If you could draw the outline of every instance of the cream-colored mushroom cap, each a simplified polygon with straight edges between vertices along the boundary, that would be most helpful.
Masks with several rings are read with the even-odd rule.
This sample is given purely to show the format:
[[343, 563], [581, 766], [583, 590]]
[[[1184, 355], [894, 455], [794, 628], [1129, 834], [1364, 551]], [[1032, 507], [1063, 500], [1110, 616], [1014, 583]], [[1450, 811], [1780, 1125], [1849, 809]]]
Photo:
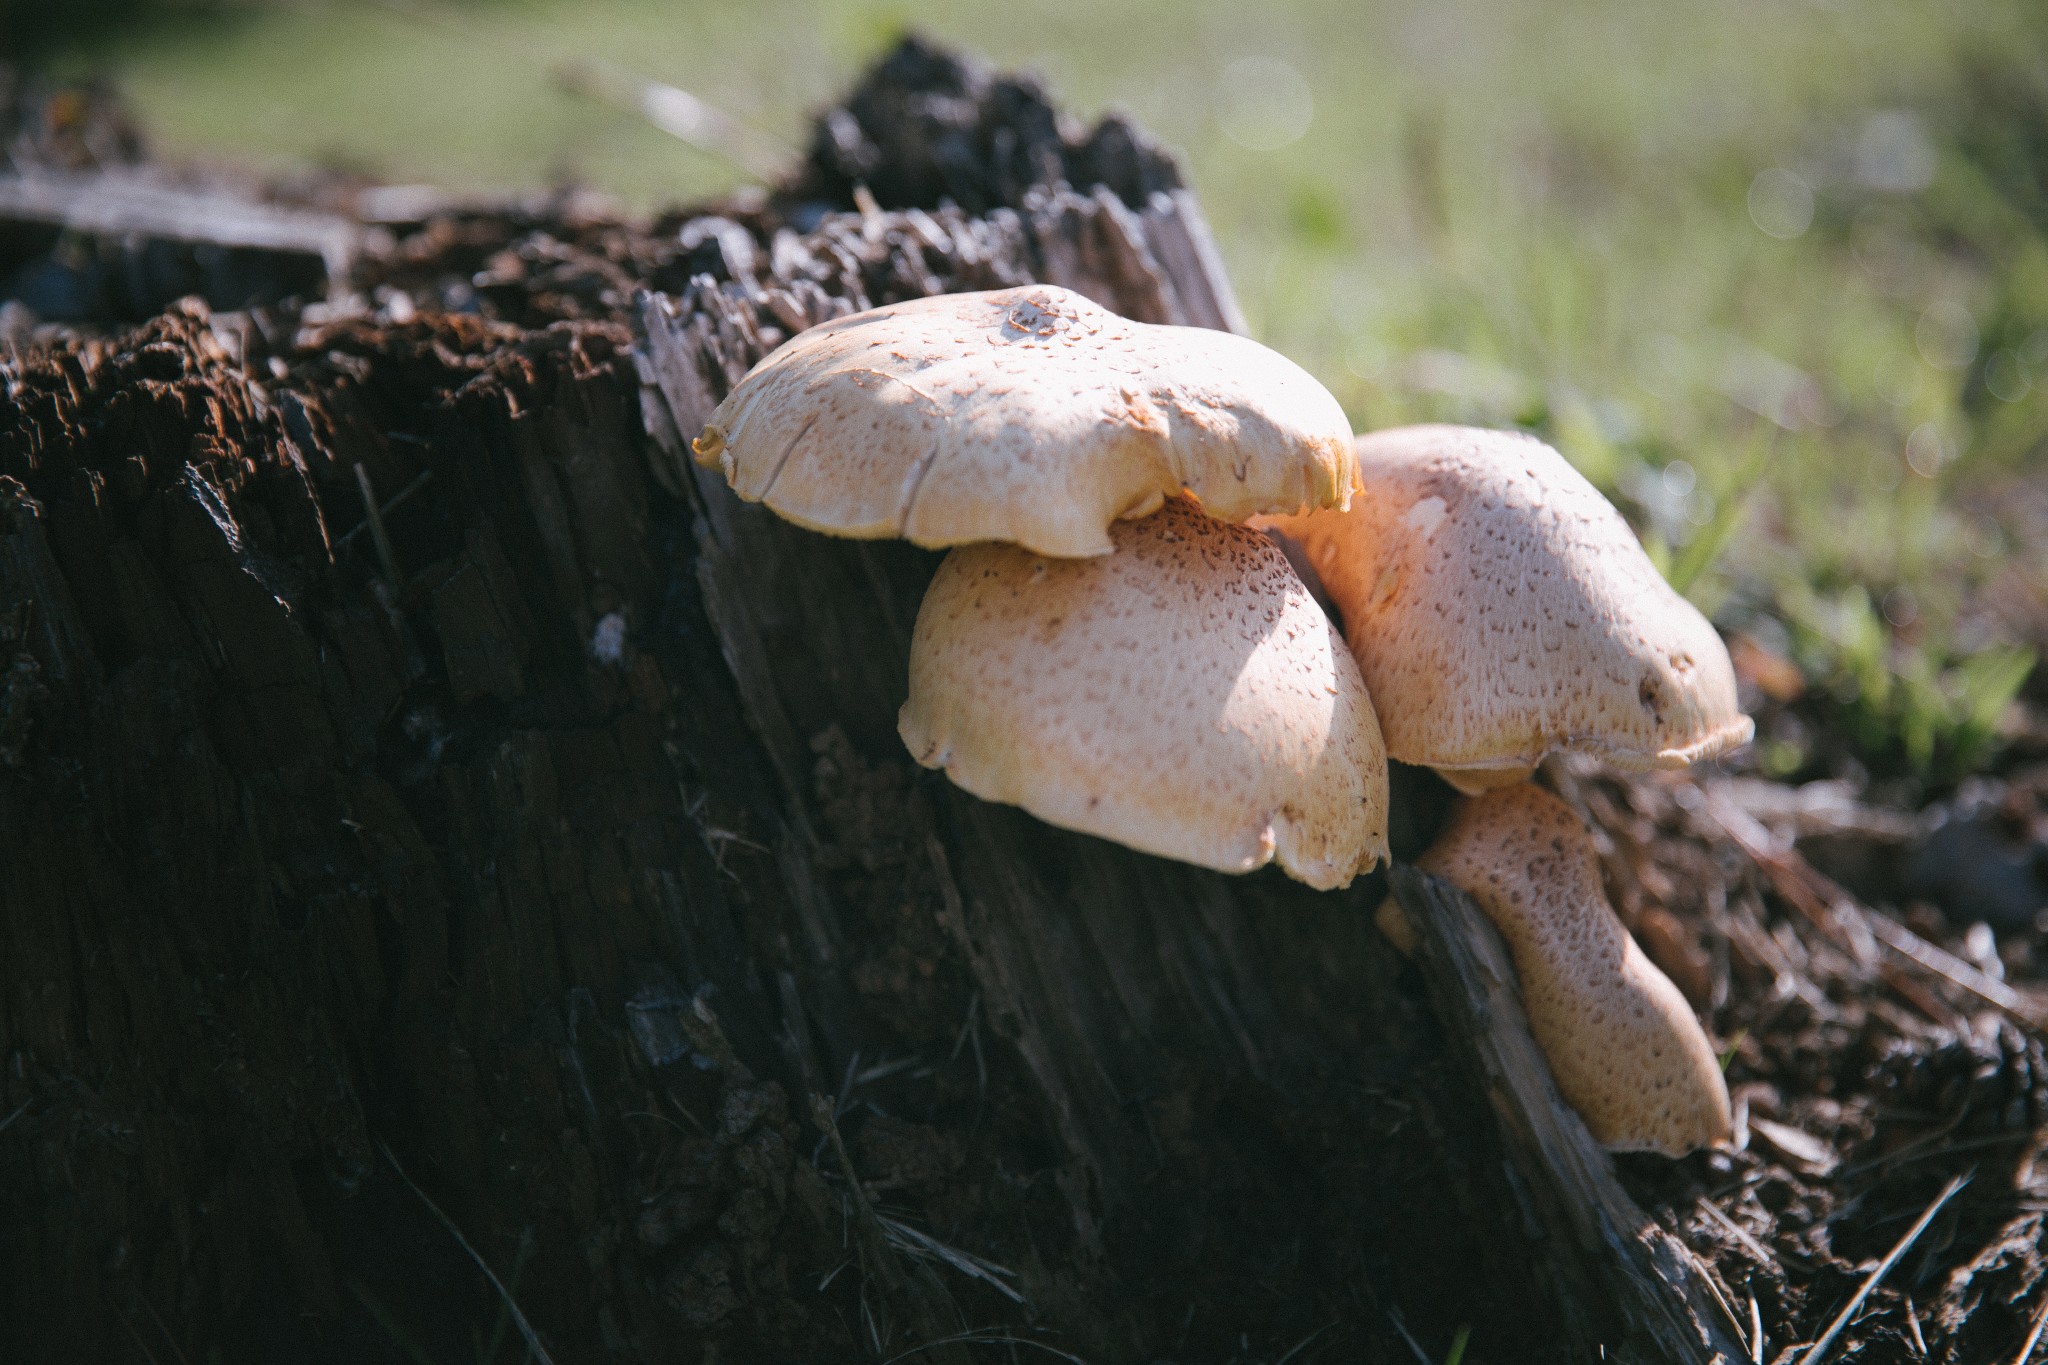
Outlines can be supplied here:
[[1516, 965], [1533, 1036], [1548, 1059], [1561, 1096], [1581, 1115], [1593, 1136], [1607, 1148], [1677, 1156], [1731, 1136], [1730, 1101], [1716, 1055], [1681, 991], [1638, 949], [1606, 899], [1597, 852], [1577, 814], [1555, 796], [1526, 782], [1463, 800], [1440, 839], [1417, 863], [1469, 894], [1503, 934]]
[[1157, 515], [1111, 527], [1116, 553], [1093, 559], [1051, 559], [1003, 544], [957, 548], [942, 563], [917, 616], [899, 732], [914, 757], [983, 799], [1018, 805], [1050, 823], [1200, 866], [1241, 874], [1276, 860], [1291, 876], [1318, 888], [1341, 887], [1386, 855], [1387, 767], [1370, 699], [1336, 631], [1269, 538], [1205, 516], [1184, 499], [1172, 499]]
[[1167, 497], [1191, 491], [1211, 515], [1227, 519], [1347, 504], [1356, 477], [1348, 424], [1337, 401], [1299, 366], [1248, 338], [1209, 329], [1132, 323], [1068, 289], [1032, 287], [913, 300], [849, 316], [802, 332], [755, 367], [716, 409], [694, 447], [701, 463], [717, 462], [738, 494], [810, 529], [853, 538], [903, 537], [928, 548], [997, 539], [1063, 558], [1108, 553], [1111, 521], [1150, 514]]
[[1345, 633], [1375, 700], [1391, 757], [1436, 768], [1466, 791], [1518, 780], [1552, 749], [1587, 751], [1623, 768], [1676, 768], [1747, 742], [1754, 724], [1740, 712], [1730, 657], [1710, 622], [1665, 583], [1618, 512], [1556, 451], [1527, 435], [1450, 426], [1416, 426], [1358, 437], [1361, 490], [1349, 510], [1275, 519], [1272, 524], [1297, 541], [1343, 615]]

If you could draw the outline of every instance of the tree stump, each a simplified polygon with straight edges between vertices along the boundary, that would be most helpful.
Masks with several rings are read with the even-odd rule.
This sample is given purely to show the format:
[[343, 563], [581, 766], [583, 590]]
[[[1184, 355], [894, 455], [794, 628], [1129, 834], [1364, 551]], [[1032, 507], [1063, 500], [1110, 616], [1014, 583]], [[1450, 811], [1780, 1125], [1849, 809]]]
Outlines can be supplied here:
[[[1383, 875], [1323, 896], [1269, 873], [1230, 879], [1050, 828], [917, 771], [894, 736], [911, 623], [937, 557], [902, 544], [836, 542], [781, 523], [684, 459], [682, 440], [755, 359], [800, 326], [897, 297], [1045, 279], [1144, 320], [1231, 327], [1239, 316], [1197, 208], [1167, 157], [1121, 122], [1067, 136], [1038, 92], [912, 42], [822, 120], [810, 165], [777, 202], [693, 219], [628, 317], [531, 325], [417, 308], [219, 316], [188, 302], [119, 337], [49, 343], [0, 364], [0, 1210], [0, 1340], [10, 1358], [408, 1360], [967, 1359], [1023, 1345], [1095, 1361], [1439, 1357], [1469, 1323], [1475, 1360], [1741, 1359], [1685, 1251], [1636, 1212], [1533, 1058], [1498, 943], [1462, 898], [1407, 875], [1393, 883], [1426, 935], [1418, 974], [1370, 926]], [[500, 283], [503, 316], [544, 309], [560, 273]], [[887, 200], [811, 214], [859, 182]], [[1412, 852], [1432, 793], [1409, 778]]]

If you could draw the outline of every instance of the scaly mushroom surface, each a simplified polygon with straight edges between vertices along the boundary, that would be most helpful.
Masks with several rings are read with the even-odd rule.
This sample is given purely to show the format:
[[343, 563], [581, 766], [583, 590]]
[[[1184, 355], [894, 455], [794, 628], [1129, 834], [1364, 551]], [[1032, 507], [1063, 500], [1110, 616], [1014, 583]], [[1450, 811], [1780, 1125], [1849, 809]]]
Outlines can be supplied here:
[[1532, 1034], [1550, 1063], [1559, 1091], [1602, 1145], [1614, 1150], [1655, 1152], [1674, 1157], [1728, 1138], [1732, 1129], [1729, 1098], [1717, 1057], [1681, 991], [1639, 950], [1606, 899], [1596, 848], [1578, 816], [1557, 796], [1526, 783], [1465, 798], [1439, 840], [1417, 863], [1469, 894], [1505, 937], [1519, 976]]
[[1190, 492], [1210, 515], [1228, 520], [1347, 505], [1356, 477], [1348, 422], [1335, 398], [1299, 366], [1248, 338], [1207, 329], [1132, 323], [1068, 289], [1040, 286], [918, 299], [849, 316], [804, 331], [760, 362], [721, 403], [693, 447], [701, 464], [717, 464], [739, 495], [809, 529], [852, 538], [902, 537], [934, 549], [976, 541], [1005, 541], [1060, 558], [1107, 554], [1111, 522], [1150, 514], [1168, 497]]
[[1467, 793], [1521, 781], [1552, 750], [1587, 751], [1623, 769], [1678, 768], [1748, 741], [1754, 724], [1740, 712], [1729, 654], [1710, 622], [1665, 583], [1618, 512], [1554, 450], [1527, 435], [1450, 426], [1417, 426], [1358, 437], [1361, 490], [1349, 509], [1267, 520], [1297, 543], [1341, 612], [1348, 641], [1378, 707], [1391, 758], [1434, 768]]
[[1386, 855], [1387, 767], [1372, 703], [1336, 630], [1269, 538], [1210, 517], [1178, 497], [1153, 516], [1111, 526], [1116, 553], [1094, 559], [1053, 559], [1004, 544], [976, 544], [951, 551], [928, 589], [916, 622], [900, 734], [915, 759], [983, 799], [1018, 805], [1050, 823], [1163, 856], [1237, 874], [1277, 861], [1291, 876], [1318, 888], [1342, 887]]

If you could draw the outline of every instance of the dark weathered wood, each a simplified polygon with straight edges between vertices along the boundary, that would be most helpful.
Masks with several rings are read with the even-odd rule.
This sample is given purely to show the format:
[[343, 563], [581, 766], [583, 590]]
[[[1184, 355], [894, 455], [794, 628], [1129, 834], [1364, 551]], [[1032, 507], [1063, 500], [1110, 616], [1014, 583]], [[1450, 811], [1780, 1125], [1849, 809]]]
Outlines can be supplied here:
[[[34, 312], [52, 320], [91, 321], [103, 316], [143, 319], [185, 294], [202, 295], [217, 308], [239, 308], [293, 297], [311, 301], [344, 291], [367, 236], [362, 224], [334, 214], [286, 208], [223, 192], [186, 189], [159, 183], [139, 171], [81, 174], [38, 167], [25, 173], [0, 176], [0, 274], [11, 276], [11, 290]], [[37, 264], [13, 257], [26, 244]], [[61, 235], [74, 245], [62, 252], [52, 250]], [[82, 260], [76, 245], [90, 245]]]
[[1243, 333], [1247, 327], [1206, 220], [1191, 192], [1180, 189], [1153, 193], [1143, 212], [1153, 251], [1165, 275], [1174, 282], [1187, 324]]
[[1555, 1294], [1578, 1357], [1662, 1365], [1732, 1365], [1748, 1356], [1739, 1331], [1703, 1264], [1636, 1206], [1616, 1180], [1612, 1162], [1559, 1095], [1530, 1032], [1507, 947], [1476, 905], [1454, 888], [1415, 869], [1397, 868], [1392, 875], [1393, 890], [1419, 935], [1418, 955], [1431, 996], [1471, 1080], [1485, 1089], [1510, 1166], [1510, 1176], [1538, 1255], [1534, 1270]]
[[[1464, 1315], [1541, 1320], [1517, 1284], [1513, 1236], [1466, 1168], [1470, 1130], [1360, 897], [1316, 895], [1277, 878], [1227, 879], [1054, 830], [917, 774], [893, 732], [910, 626], [936, 556], [902, 545], [840, 542], [789, 527], [680, 458], [679, 439], [780, 328], [768, 285], [704, 282], [682, 301], [649, 301], [645, 358], [619, 328], [574, 323], [536, 332], [464, 318], [337, 322], [253, 374], [189, 306], [116, 343], [9, 360], [0, 569], [8, 576], [0, 723], [0, 1344], [29, 1358], [157, 1355], [399, 1360], [387, 1319], [437, 1358], [464, 1358], [470, 1325], [496, 1321], [494, 1290], [396, 1171], [400, 1165], [510, 1289], [556, 1359], [699, 1360], [707, 1347], [784, 1360], [879, 1356], [991, 1323], [1106, 1359], [1215, 1356], [1249, 1333], [1280, 1351], [1339, 1316], [1360, 1343], [1391, 1339], [1390, 1307], [1441, 1341]], [[800, 264], [817, 261], [837, 288], [904, 288], [907, 233], [938, 283], [1024, 273], [1034, 228], [892, 213], [876, 241], [838, 221], [788, 245], [774, 287], [807, 317], [849, 306]], [[889, 1180], [870, 1103], [959, 1154], [926, 1212], [856, 1201], [847, 1179]], [[1385, 1248], [1424, 1241], [1489, 1272], [1498, 1308], [1443, 1303]], [[817, 1127], [811, 1096], [845, 1097], [846, 1159]], [[1075, 207], [1076, 248], [1102, 252], [1100, 210]], [[1277, 1300], [1261, 1278], [1304, 1254]], [[380, 507], [389, 561], [365, 528]]]
[[192, 191], [156, 184], [138, 176], [80, 175], [43, 170], [31, 174], [0, 176], [0, 221], [42, 223], [80, 233], [113, 237], [159, 237], [186, 242], [316, 257], [332, 282], [344, 281], [361, 242], [362, 230], [355, 222], [335, 215], [283, 208], [226, 194]]

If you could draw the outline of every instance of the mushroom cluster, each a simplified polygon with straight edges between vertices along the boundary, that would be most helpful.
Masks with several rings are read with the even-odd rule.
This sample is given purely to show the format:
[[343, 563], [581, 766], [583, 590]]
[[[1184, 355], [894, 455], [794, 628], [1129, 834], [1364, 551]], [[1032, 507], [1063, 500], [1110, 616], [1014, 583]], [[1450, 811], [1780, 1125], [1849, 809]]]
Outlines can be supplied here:
[[949, 548], [916, 618], [900, 732], [914, 757], [980, 797], [1017, 805], [1050, 823], [1225, 872], [1248, 872], [1272, 862], [1317, 889], [1343, 887], [1386, 855], [1387, 766], [1377, 720], [1354, 658], [1273, 540], [1238, 523], [1256, 515], [1345, 509], [1358, 479], [1348, 422], [1335, 398], [1290, 360], [1234, 333], [1130, 322], [1068, 289], [1035, 286], [917, 300], [852, 315], [803, 332], [755, 367], [716, 409], [693, 448], [702, 463], [717, 462], [737, 493], [815, 531]]
[[[1527, 780], [1546, 753], [1576, 749], [1631, 768], [1680, 767], [1748, 740], [1726, 651], [1710, 625], [1663, 582], [1616, 511], [1553, 450], [1525, 436], [1449, 427], [1406, 428], [1354, 439], [1337, 400], [1284, 356], [1227, 332], [1132, 323], [1060, 287], [1034, 287], [915, 300], [842, 318], [797, 335], [735, 385], [692, 448], [741, 495], [808, 529], [857, 538], [899, 537], [948, 552], [925, 595], [914, 630], [899, 732], [914, 758], [974, 794], [1143, 851], [1237, 874], [1273, 863], [1313, 888], [1340, 888], [1387, 856], [1388, 757], [1434, 768], [1468, 797], [1421, 864], [1469, 892], [1509, 941], [1536, 1033], [1563, 1093], [1607, 1146], [1679, 1154], [1728, 1135], [1728, 1098], [1706, 1036], [1677, 990], [1636, 947], [1604, 898], [1590, 834], [1566, 806]], [[1290, 547], [1316, 571], [1342, 619], [1341, 633], [1290, 564]], [[1411, 935], [1391, 900], [1379, 920], [1398, 944]]]

